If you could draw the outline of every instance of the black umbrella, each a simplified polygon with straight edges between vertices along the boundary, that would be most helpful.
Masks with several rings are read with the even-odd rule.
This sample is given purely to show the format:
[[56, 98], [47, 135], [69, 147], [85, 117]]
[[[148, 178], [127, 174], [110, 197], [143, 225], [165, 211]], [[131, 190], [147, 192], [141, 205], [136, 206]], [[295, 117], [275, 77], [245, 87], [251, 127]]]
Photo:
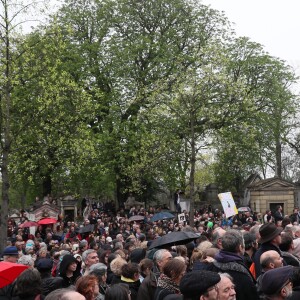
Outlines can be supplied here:
[[78, 232], [81, 233], [86, 233], [94, 231], [95, 226], [93, 224], [90, 224], [86, 225], [84, 227], [80, 228]]
[[163, 211], [158, 213], [157, 213], [153, 215], [153, 217], [149, 220], [152, 222], [157, 222], [155, 221], [170, 219], [175, 218], [175, 216], [169, 212], [167, 211]]
[[149, 250], [153, 249], [154, 248], [166, 248], [170, 247], [174, 245], [183, 245], [188, 243], [200, 237], [196, 233], [190, 232], [178, 231], [176, 232], [172, 232], [163, 236], [163, 237], [158, 238], [152, 242], [149, 248]]

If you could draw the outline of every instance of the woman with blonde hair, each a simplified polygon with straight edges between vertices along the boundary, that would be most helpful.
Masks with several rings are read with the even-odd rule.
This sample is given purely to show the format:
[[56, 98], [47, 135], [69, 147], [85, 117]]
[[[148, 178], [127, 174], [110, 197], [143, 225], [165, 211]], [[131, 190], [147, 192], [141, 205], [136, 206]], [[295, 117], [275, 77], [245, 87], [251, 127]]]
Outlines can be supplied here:
[[112, 285], [117, 283], [121, 283], [121, 270], [123, 266], [124, 265], [128, 262], [120, 257], [116, 257], [110, 264], [110, 268], [113, 274], [110, 284], [111, 283]]
[[200, 262], [203, 257], [203, 253], [200, 249], [196, 248], [195, 248], [192, 253], [190, 260], [189, 269], [192, 270], [193, 268], [194, 263], [196, 262]]

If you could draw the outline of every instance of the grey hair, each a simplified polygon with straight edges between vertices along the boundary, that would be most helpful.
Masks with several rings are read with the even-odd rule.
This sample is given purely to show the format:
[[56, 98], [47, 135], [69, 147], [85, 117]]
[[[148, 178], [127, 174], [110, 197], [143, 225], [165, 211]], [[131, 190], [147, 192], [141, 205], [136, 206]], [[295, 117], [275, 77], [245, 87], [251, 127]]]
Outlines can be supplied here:
[[232, 252], [235, 253], [239, 252], [239, 246], [245, 247], [244, 240], [243, 236], [241, 232], [237, 230], [232, 229], [230, 230], [229, 230], [223, 235], [222, 240], [222, 246], [224, 251]]
[[85, 262], [89, 254], [94, 253], [96, 253], [96, 250], [92, 249], [88, 249], [84, 251], [82, 255], [82, 261]]
[[105, 264], [101, 263], [95, 263], [97, 264], [93, 264], [90, 268], [90, 271], [96, 270], [100, 270], [103, 269], [107, 270], [107, 266]]
[[18, 264], [20, 264], [33, 267], [34, 265], [34, 260], [31, 255], [22, 255], [18, 260]]
[[155, 262], [163, 260], [164, 253], [169, 252], [168, 250], [164, 249], [159, 249], [161, 250], [157, 250], [154, 255], [154, 257], [153, 257]]
[[259, 230], [261, 226], [257, 224], [257, 225], [252, 226], [249, 231], [249, 232], [253, 234], [254, 234], [257, 238], [259, 234]]
[[119, 237], [123, 238], [123, 235], [119, 233], [119, 234], [116, 235], [116, 239], [120, 238]]
[[222, 238], [220, 234], [219, 229], [221, 227], [218, 227], [213, 231], [211, 240], [212, 244], [216, 247], [218, 243], [218, 240]]
[[84, 247], [87, 245], [88, 245], [88, 244], [87, 240], [81, 240], [79, 244], [79, 248], [83, 248]]
[[123, 249], [123, 243], [121, 242], [116, 242], [115, 245], [115, 247], [113, 248], [118, 249]]
[[291, 228], [292, 232], [294, 233], [298, 231], [300, 231], [300, 226], [298, 225], [293, 225]]
[[227, 273], [218, 273], [220, 276], [222, 280], [222, 276], [223, 277], [230, 279], [233, 283], [233, 279], [232, 276]]

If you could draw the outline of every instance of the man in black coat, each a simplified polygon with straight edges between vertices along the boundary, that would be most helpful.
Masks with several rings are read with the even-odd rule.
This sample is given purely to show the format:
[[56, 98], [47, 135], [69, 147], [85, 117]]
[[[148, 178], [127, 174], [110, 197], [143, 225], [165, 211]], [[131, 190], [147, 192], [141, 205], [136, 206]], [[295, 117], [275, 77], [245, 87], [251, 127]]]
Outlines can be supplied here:
[[278, 221], [282, 221], [284, 216], [283, 215], [282, 210], [283, 210], [281, 205], [277, 205], [279, 206], [276, 206], [276, 210], [274, 214], [275, 223], [276, 225]]
[[243, 259], [243, 255], [245, 250], [244, 241], [242, 234], [236, 230], [229, 230], [223, 235], [222, 240], [222, 250], [215, 256], [215, 260], [213, 263], [213, 271], [224, 273], [228, 273], [233, 279], [233, 283], [235, 284], [236, 299], [243, 300], [254, 300], [259, 299], [255, 284], [255, 280], [249, 270], [244, 263]]
[[181, 213], [180, 198], [181, 190], [177, 189], [174, 195], [174, 204], [175, 208], [178, 213]]

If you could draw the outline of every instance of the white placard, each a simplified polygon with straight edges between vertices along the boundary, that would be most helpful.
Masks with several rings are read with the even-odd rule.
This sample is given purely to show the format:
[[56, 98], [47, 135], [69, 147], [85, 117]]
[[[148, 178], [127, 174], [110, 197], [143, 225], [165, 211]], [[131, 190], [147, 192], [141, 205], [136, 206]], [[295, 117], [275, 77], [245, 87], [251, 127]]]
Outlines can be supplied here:
[[233, 198], [231, 192], [225, 192], [227, 193], [222, 193], [218, 194], [218, 196], [221, 202], [226, 218], [238, 214], [238, 210], [237, 209]]

